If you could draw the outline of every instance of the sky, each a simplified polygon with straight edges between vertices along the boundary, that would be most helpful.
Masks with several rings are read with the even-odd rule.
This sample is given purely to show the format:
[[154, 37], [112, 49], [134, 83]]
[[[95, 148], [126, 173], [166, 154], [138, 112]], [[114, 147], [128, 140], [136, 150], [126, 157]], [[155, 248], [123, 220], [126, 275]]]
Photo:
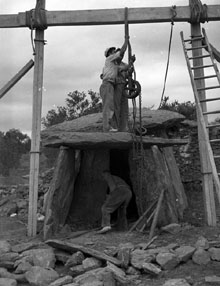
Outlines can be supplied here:
[[[110, 46], [122, 47], [124, 39], [124, 25], [106, 25], [104, 26], [84, 26], [50, 27], [44, 32], [46, 41], [44, 59], [44, 77], [43, 90], [42, 117], [45, 117], [48, 111], [59, 106], [65, 106], [65, 100], [69, 92], [76, 90], [86, 92], [91, 89], [98, 92], [101, 82], [100, 75], [104, 62], [104, 50]], [[142, 87], [142, 107], [157, 109], [161, 100], [167, 61], [171, 23], [155, 23], [153, 24], [135, 24], [129, 25], [130, 39], [132, 51], [136, 56], [135, 68], [136, 76]], [[0, 101], [0, 131], [5, 132], [12, 128], [18, 129], [24, 133], [31, 134], [33, 81], [33, 67]], [[31, 41], [31, 33], [29, 28], [0, 28], [0, 89], [31, 59], [34, 59]], [[175, 23], [173, 29], [173, 37], [172, 41], [169, 68], [164, 96], [168, 96], [171, 102], [176, 100], [181, 103], [188, 101], [194, 102], [194, 98], [180, 38], [180, 31], [184, 31], [185, 39], [190, 37], [190, 25], [186, 23]], [[83, 0], [61, 0], [46, 0], [46, 11], [103, 9], [145, 7], [161, 7], [184, 6], [188, 5], [189, 0]], [[36, 0], [0, 0], [0, 14], [14, 14], [27, 11], [35, 7]], [[220, 39], [219, 35], [220, 21], [201, 24], [206, 30], [210, 42], [220, 51]], [[207, 0], [202, 3], [209, 5], [220, 5], [220, 0]], [[125, 54], [124, 61], [128, 60]]]

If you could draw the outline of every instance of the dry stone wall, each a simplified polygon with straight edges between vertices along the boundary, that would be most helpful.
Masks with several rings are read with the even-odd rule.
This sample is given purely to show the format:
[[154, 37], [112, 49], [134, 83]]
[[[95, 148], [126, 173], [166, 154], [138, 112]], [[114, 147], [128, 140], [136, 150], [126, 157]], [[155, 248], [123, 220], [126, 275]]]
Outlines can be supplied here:
[[[188, 126], [182, 125], [178, 132], [178, 137], [182, 138], [189, 139], [189, 144], [178, 147], [174, 147], [174, 152], [177, 163], [180, 171], [181, 177], [183, 183], [187, 183], [194, 182], [193, 184], [200, 183], [202, 179], [200, 159], [199, 148], [198, 138], [197, 125], [196, 123], [192, 123]], [[218, 141], [212, 144], [213, 151], [215, 155], [220, 155], [220, 145]], [[214, 134], [210, 132], [210, 139], [219, 139], [220, 135]], [[218, 170], [220, 170], [220, 160], [216, 160], [216, 165]]]

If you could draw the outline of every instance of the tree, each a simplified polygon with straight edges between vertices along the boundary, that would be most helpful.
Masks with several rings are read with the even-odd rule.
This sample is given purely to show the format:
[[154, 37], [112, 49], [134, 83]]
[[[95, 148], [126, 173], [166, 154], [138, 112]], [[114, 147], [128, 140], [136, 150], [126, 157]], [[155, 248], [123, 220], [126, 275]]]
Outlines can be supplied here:
[[89, 90], [88, 93], [91, 99], [91, 100], [87, 109], [85, 110], [84, 115], [89, 114], [100, 112], [102, 111], [102, 104], [100, 96], [95, 92], [91, 90]]
[[193, 103], [189, 101], [181, 103], [179, 103], [176, 99], [175, 101], [170, 103], [168, 102], [169, 98], [170, 97], [164, 97], [164, 98], [159, 109], [168, 110], [180, 113], [180, 114], [184, 115], [187, 119], [192, 120], [196, 120], [196, 108], [195, 103]]
[[215, 124], [219, 124], [220, 122], [220, 117], [216, 117], [218, 118], [215, 118], [213, 123]]
[[89, 105], [89, 100], [86, 98], [87, 96], [85, 92], [80, 92], [76, 90], [72, 92], [71, 92], [66, 96], [68, 96], [66, 100], [67, 107], [68, 113], [68, 119], [74, 119], [79, 117], [84, 114]]
[[57, 110], [53, 109], [48, 111], [47, 115], [42, 120], [42, 125], [47, 128], [48, 127], [65, 121], [72, 120], [81, 116], [93, 113], [100, 112], [101, 112], [102, 108], [102, 103], [99, 94], [91, 90], [88, 91], [88, 94], [76, 90], [72, 92], [69, 92], [65, 101], [66, 105], [67, 106], [61, 106], [57, 107]]
[[11, 129], [5, 133], [1, 132], [0, 133], [0, 159], [1, 157], [0, 164], [0, 173], [4, 175], [9, 175], [10, 168], [15, 168], [19, 166], [19, 161], [22, 155], [30, 150], [31, 141], [28, 135], [22, 133], [20, 130], [16, 129]]
[[65, 107], [59, 106], [57, 107], [57, 111], [54, 109], [49, 110], [46, 116], [42, 118], [42, 122], [43, 126], [47, 128], [47, 127], [58, 124], [59, 123], [63, 122], [68, 119], [67, 111]]

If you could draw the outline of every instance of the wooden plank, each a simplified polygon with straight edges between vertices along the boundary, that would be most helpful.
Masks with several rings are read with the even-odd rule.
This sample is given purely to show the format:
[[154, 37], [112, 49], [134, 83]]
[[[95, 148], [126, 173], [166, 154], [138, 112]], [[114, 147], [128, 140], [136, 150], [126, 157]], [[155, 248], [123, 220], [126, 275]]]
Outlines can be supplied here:
[[[212, 167], [210, 163], [210, 159], [211, 153], [210, 155], [208, 151], [210, 148], [209, 142], [207, 142], [208, 138], [208, 134], [205, 127], [208, 121], [206, 115], [204, 118], [202, 113], [207, 111], [207, 107], [206, 102], [201, 103], [201, 108], [199, 101], [206, 99], [206, 95], [205, 90], [198, 91], [198, 99], [197, 96], [197, 91], [195, 88], [194, 92], [196, 104], [197, 108], [196, 107], [197, 112], [198, 128], [198, 137], [200, 153], [201, 169], [203, 175], [202, 180], [203, 178], [203, 190], [204, 204], [206, 219], [206, 223], [210, 226], [216, 226], [216, 215], [214, 193], [213, 188]], [[201, 77], [201, 79], [195, 81], [196, 88], [205, 88], [205, 80], [203, 79], [204, 75], [204, 71], [201, 67], [201, 69], [194, 69], [194, 77]], [[203, 66], [203, 58], [195, 58], [202, 55], [202, 49], [193, 49], [192, 52], [192, 56], [196, 59], [193, 60], [193, 66]], [[191, 25], [191, 37], [201, 36], [201, 25], [198, 23]], [[192, 41], [192, 47], [195, 48], [201, 46], [203, 42], [199, 41]]]
[[[131, 148], [134, 141], [132, 134], [127, 132], [72, 132], [50, 131], [52, 132], [44, 133], [42, 142], [44, 146], [49, 147], [53, 147], [57, 148], [61, 146], [68, 146], [77, 149], [86, 149], [91, 148], [89, 149], [104, 148], [123, 148], [121, 149]], [[143, 146], [148, 147], [152, 145], [164, 146], [183, 145], [188, 143], [188, 140], [182, 139], [170, 139], [153, 137], [147, 136], [143, 136], [142, 141], [143, 139]]]
[[[18, 14], [16, 14], [0, 15], [0, 28], [13, 28], [22, 27], [26, 27], [26, 18], [25, 13], [20, 13]], [[22, 14], [22, 18], [21, 15], [19, 14]]]
[[0, 98], [2, 98], [16, 83], [31, 69], [34, 65], [34, 61], [32, 60], [30, 60], [14, 77], [6, 84], [0, 89]]
[[[178, 217], [181, 218], [183, 217], [183, 213], [185, 209], [186, 209], [188, 205], [187, 198], [185, 192], [184, 187], [182, 183], [181, 177], [177, 163], [174, 155], [173, 148], [171, 147], [166, 147], [161, 150], [163, 154], [167, 167], [169, 175], [171, 179], [176, 198], [176, 203], [178, 207], [177, 206]], [[169, 138], [168, 137], [166, 133], [165, 130], [161, 130], [161, 136], [165, 138]]]
[[[75, 11], [55, 11], [48, 13], [48, 23], [53, 26], [54, 25], [101, 25], [124, 24], [125, 18], [125, 14], [124, 9], [100, 9], [96, 10], [83, 11], [81, 10]], [[138, 8], [128, 8], [128, 20], [130, 24], [146, 23], [161, 22], [171, 22], [172, 12], [170, 7], [148, 7], [150, 8], [143, 7]], [[189, 20], [190, 14], [189, 7], [177, 7], [177, 15], [175, 21], [180, 22]]]
[[[169, 171], [163, 152], [159, 150], [158, 146], [152, 146], [151, 148], [153, 152], [153, 155], [158, 166], [158, 171], [160, 167], [161, 168], [160, 175], [160, 180], [164, 182], [164, 184], [160, 186], [160, 190], [164, 189], [167, 192], [164, 194], [165, 198], [164, 204], [166, 207], [166, 215], [169, 219], [169, 223], [174, 223], [178, 222], [179, 219], [178, 214], [178, 206], [176, 203], [176, 197], [174, 188], [172, 183], [172, 179], [170, 176]], [[160, 197], [160, 192], [158, 197]]]
[[155, 212], [152, 223], [150, 230], [149, 239], [150, 241], [153, 238], [155, 229], [156, 227], [159, 214], [162, 203], [164, 196], [165, 189], [162, 189], [161, 193], [159, 197]]
[[[121, 8], [117, 9], [102, 9], [86, 10], [64, 11], [46, 11], [48, 27], [53, 26], [64, 26], [103, 25], [107, 25], [124, 24], [124, 9]], [[129, 13], [128, 17], [129, 23], [133, 24], [144, 23], [152, 23], [171, 22], [172, 12], [170, 7], [139, 7], [137, 8], [129, 8]], [[0, 28], [6, 28], [27, 27], [26, 22], [26, 16], [25, 12], [21, 12], [16, 15], [0, 15]], [[174, 22], [190, 22], [190, 8], [187, 6], [177, 6], [176, 9], [177, 14], [175, 18], [174, 17]], [[220, 5], [208, 5], [208, 17], [209, 21], [220, 21]]]
[[182, 183], [180, 174], [178, 166], [176, 162], [172, 147], [166, 147], [162, 149], [162, 154], [163, 152], [164, 156], [173, 187], [175, 193], [176, 199], [177, 208], [178, 216], [179, 218], [183, 218], [183, 213], [185, 209], [186, 209], [188, 205], [187, 200], [185, 193], [184, 187]]
[[154, 206], [156, 205], [156, 201], [154, 201], [146, 210], [139, 218], [132, 226], [127, 233], [128, 234], [129, 234], [134, 230], [135, 230], [139, 223], [140, 223], [144, 220], [146, 219], [146, 215], [150, 212], [148, 211], [151, 211]]
[[[37, 29], [35, 35], [36, 40], [35, 43], [35, 64], [34, 69], [33, 92], [32, 129], [31, 144], [30, 169], [29, 192], [29, 201], [28, 224], [28, 236], [35, 236], [37, 231], [37, 211], [38, 189], [39, 163], [40, 147], [41, 118], [42, 108], [42, 98], [43, 76], [44, 52], [44, 31]], [[44, 8], [45, 6], [45, 0], [41, 0], [41, 7]]]
[[120, 266], [122, 262], [119, 260], [106, 254], [94, 249], [85, 247], [81, 245], [65, 242], [58, 240], [47, 240], [45, 243], [54, 248], [56, 248], [64, 250], [71, 253], [76, 253], [74, 252], [80, 251], [84, 253], [94, 257], [101, 260], [108, 261], [118, 266]]

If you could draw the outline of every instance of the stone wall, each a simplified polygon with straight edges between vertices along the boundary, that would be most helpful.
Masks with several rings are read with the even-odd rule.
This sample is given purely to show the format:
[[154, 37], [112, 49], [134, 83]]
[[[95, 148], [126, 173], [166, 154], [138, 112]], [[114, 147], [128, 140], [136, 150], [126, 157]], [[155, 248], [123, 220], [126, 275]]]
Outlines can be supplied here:
[[[189, 144], [178, 147], [173, 147], [175, 156], [180, 172], [183, 183], [197, 182], [201, 182], [202, 178], [200, 161], [199, 146], [198, 139], [197, 124], [195, 123], [190, 126], [184, 126], [183, 124], [177, 133], [177, 136], [181, 138], [189, 139]], [[216, 143], [212, 143], [213, 151], [215, 155], [220, 155], [220, 146], [219, 142], [214, 142]], [[214, 134], [210, 132], [210, 139], [216, 139], [220, 136], [218, 134]], [[220, 160], [217, 159], [216, 161], [217, 170], [220, 170]]]

